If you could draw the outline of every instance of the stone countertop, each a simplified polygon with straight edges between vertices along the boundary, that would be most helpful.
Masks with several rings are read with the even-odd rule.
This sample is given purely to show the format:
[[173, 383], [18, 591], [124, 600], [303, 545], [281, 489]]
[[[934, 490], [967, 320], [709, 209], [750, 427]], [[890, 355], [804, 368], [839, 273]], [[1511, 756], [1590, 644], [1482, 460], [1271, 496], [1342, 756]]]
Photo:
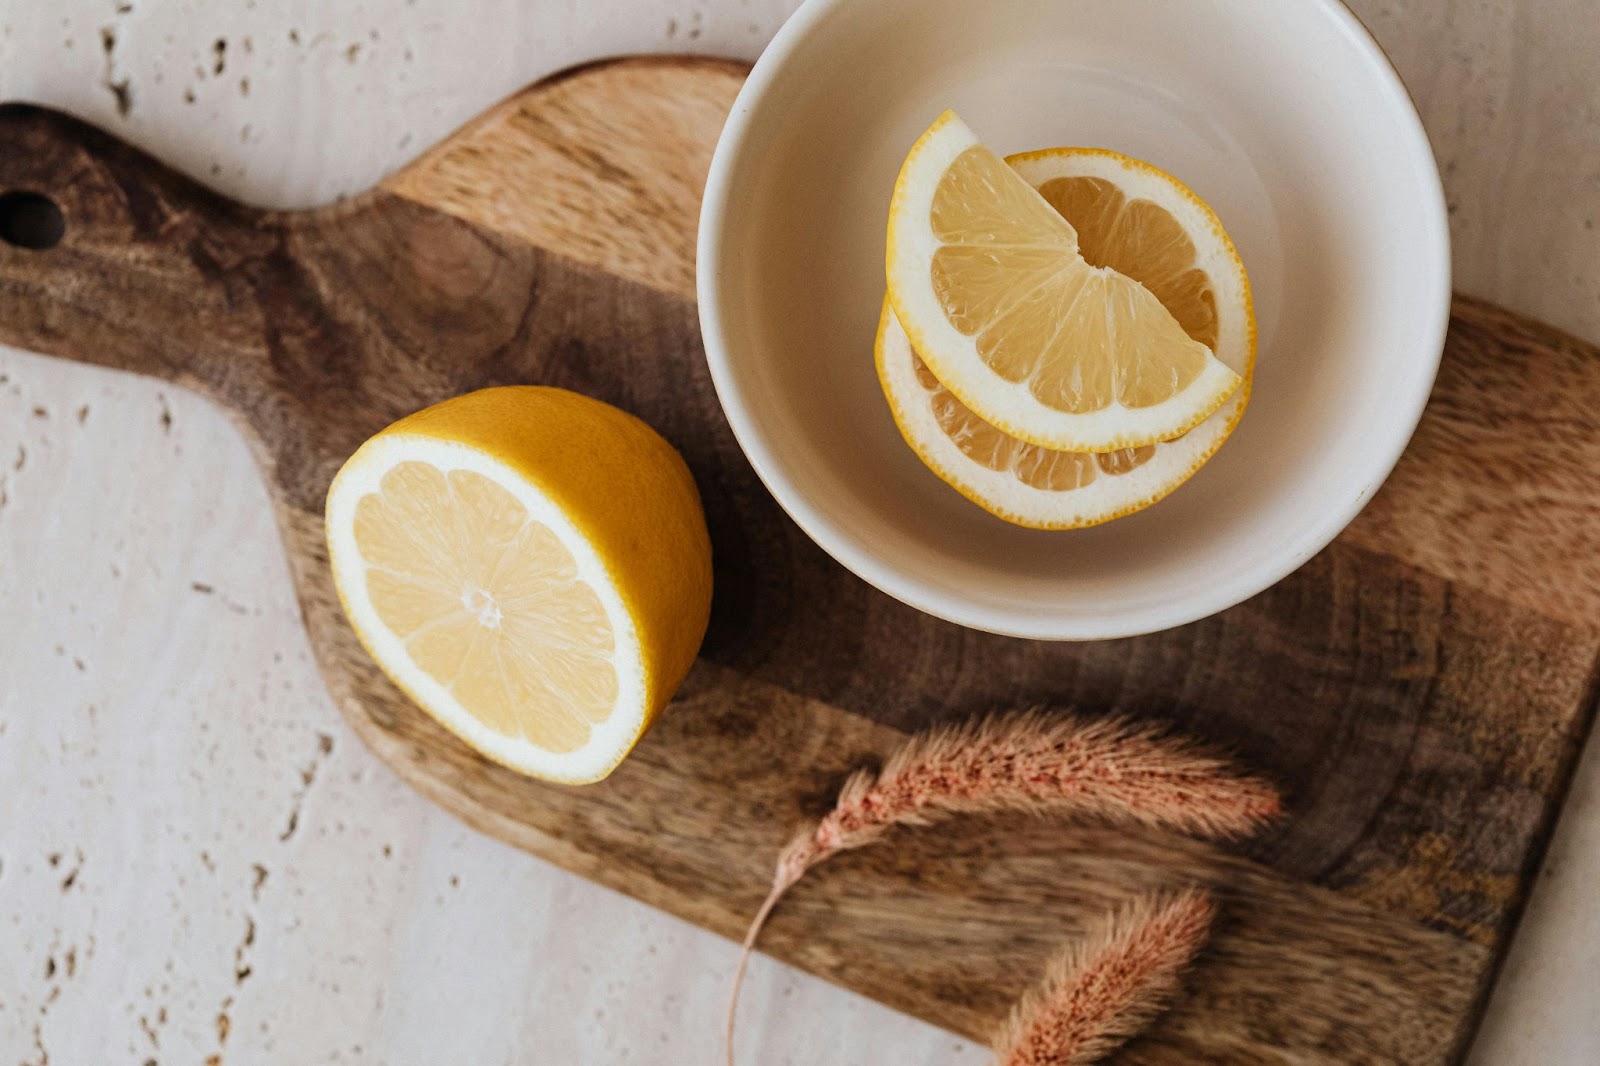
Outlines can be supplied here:
[[[712, 1062], [734, 945], [471, 832], [395, 780], [342, 725], [311, 660], [262, 485], [242, 440], [214, 407], [173, 387], [0, 349], [0, 773], [10, 796], [0, 820], [0, 1061], [24, 1063], [521, 1063]], [[754, 58], [795, 0], [473, 0], [470, 20], [449, 0], [64, 1], [0, 6], [0, 99], [33, 99], [83, 115], [232, 196], [267, 206], [304, 207], [363, 189], [508, 93], [554, 70], [601, 55], [668, 50]], [[1449, 195], [1457, 287], [1600, 342], [1600, 22], [1594, 0], [1357, 0], [1354, 4], [1406, 78], [1432, 136]], [[1600, 756], [1590, 746], [1471, 1061], [1484, 1066], [1600, 1062], [1600, 808]], [[982, 1049], [768, 960], [755, 962], [740, 1019], [744, 1062], [982, 1064]]]

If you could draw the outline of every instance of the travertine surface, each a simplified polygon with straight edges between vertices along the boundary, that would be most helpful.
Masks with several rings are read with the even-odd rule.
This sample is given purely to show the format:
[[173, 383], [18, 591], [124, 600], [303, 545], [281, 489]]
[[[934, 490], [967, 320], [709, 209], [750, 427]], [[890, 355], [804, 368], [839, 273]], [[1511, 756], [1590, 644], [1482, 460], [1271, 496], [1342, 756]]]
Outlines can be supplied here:
[[[209, 405], [169, 387], [0, 349], [0, 773], [8, 799], [0, 805], [0, 1063], [676, 1063], [713, 1061], [733, 945], [471, 833], [402, 787], [346, 732], [311, 663], [262, 489], [242, 441]], [[475, 0], [159, 2], [155, 0], [0, 0], [0, 99], [32, 98], [85, 115], [236, 197], [277, 206], [309, 206], [365, 187], [498, 99], [545, 73], [594, 56], [661, 49], [754, 57], [794, 0]], [[1360, 0], [1355, 4], [1407, 78], [1435, 140], [1452, 206], [1458, 286], [1600, 341], [1600, 21], [1592, 0]], [[1600, 875], [1600, 758], [1587, 759], [1473, 1061], [1489, 1066], [1600, 1062], [1600, 905], [1588, 889]], [[980, 1064], [982, 1050], [763, 959], [754, 966], [741, 1019], [745, 1062]]]

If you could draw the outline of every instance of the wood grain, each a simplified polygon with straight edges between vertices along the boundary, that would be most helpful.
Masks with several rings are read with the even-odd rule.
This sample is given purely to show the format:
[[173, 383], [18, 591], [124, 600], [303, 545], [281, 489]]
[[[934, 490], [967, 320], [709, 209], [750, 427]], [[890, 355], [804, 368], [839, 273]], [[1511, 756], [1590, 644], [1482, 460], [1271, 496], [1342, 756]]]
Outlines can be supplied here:
[[[1141, 886], [1201, 880], [1226, 899], [1225, 924], [1178, 1010], [1124, 1054], [1125, 1062], [1436, 1062], [1458, 1058], [1522, 900], [1594, 709], [1596, 563], [1581, 550], [1595, 514], [1589, 479], [1600, 450], [1600, 361], [1592, 349], [1474, 301], [1457, 301], [1445, 371], [1413, 452], [1353, 531], [1277, 587], [1211, 620], [1133, 641], [1042, 645], [960, 630], [891, 601], [837, 567], [784, 517], [747, 466], [715, 404], [684, 279], [692, 277], [692, 226], [673, 213], [690, 202], [739, 72], [723, 63], [632, 61], [587, 69], [512, 100], [384, 188], [330, 210], [288, 215], [247, 210], [210, 195], [110, 138], [50, 111], [0, 108], [0, 188], [34, 188], [55, 195], [69, 218], [67, 241], [47, 253], [0, 247], [0, 340], [182, 382], [218, 400], [248, 433], [267, 473], [309, 631], [331, 690], [365, 742], [421, 790], [483, 830], [728, 936], [738, 933], [763, 894], [773, 855], [800, 816], [818, 811], [850, 768], [883, 756], [906, 730], [990, 708], [1036, 702], [1159, 717], [1227, 745], [1286, 784], [1293, 816], [1240, 855], [1157, 836], [1000, 819], [841, 858], [792, 894], [762, 942], [772, 953], [937, 1023], [982, 1038], [1059, 940], [1105, 904]], [[407, 703], [365, 659], [334, 604], [322, 544], [320, 504], [331, 474], [359, 441], [400, 414], [472, 387], [535, 380], [594, 394], [642, 415], [685, 452], [708, 504], [720, 589], [703, 658], [671, 710], [612, 779], [583, 791], [538, 785], [480, 761]], [[583, 182], [549, 200], [599, 210], [659, 205], [648, 236], [601, 240], [578, 220], [525, 218], [534, 191]]]
[[1478, 301], [1465, 315], [1459, 302], [1450, 333], [1453, 358], [1445, 361], [1425, 419], [1391, 478], [1350, 529], [1347, 537], [1456, 581], [1581, 627], [1600, 628], [1600, 494], [1595, 491], [1594, 472], [1600, 469], [1600, 434], [1595, 433], [1595, 348], [1567, 334]]
[[[606, 94], [596, 94], [582, 69], [544, 82], [537, 97], [515, 96], [482, 116], [382, 184], [390, 191], [609, 273], [693, 300], [695, 292], [695, 247], [701, 194], [715, 144], [702, 131], [720, 127], [744, 78], [745, 66], [729, 62], [721, 76], [704, 60], [612, 65]], [[612, 106], [618, 97], [630, 100], [626, 110]]]

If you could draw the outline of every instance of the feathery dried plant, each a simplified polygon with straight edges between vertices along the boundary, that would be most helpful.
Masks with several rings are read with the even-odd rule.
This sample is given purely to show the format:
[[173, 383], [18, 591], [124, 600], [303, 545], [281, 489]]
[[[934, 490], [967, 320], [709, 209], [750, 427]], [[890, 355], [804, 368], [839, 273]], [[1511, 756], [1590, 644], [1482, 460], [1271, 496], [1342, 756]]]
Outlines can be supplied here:
[[798, 834], [780, 855], [771, 891], [752, 922], [743, 943], [730, 1000], [726, 1032], [728, 1064], [733, 1065], [733, 1033], [739, 990], [757, 936], [779, 900], [807, 871], [836, 853], [875, 842], [896, 825], [924, 825], [958, 814], [1021, 811], [1163, 827], [1206, 838], [1239, 837], [1257, 829], [1280, 811], [1278, 793], [1268, 781], [1242, 773], [1227, 761], [1161, 729], [1116, 718], [1092, 719], [1031, 711], [997, 716], [969, 724], [937, 728], [908, 740], [878, 773], [862, 769], [847, 781], [832, 812]]
[[1178, 985], [1179, 976], [1203, 946], [1217, 909], [1208, 894], [1192, 888], [1175, 894], [1145, 896], [1104, 916], [1048, 963], [1044, 979], [1021, 999], [995, 1041], [995, 1066], [1088, 1066], [1140, 1031], [1169, 1002]]

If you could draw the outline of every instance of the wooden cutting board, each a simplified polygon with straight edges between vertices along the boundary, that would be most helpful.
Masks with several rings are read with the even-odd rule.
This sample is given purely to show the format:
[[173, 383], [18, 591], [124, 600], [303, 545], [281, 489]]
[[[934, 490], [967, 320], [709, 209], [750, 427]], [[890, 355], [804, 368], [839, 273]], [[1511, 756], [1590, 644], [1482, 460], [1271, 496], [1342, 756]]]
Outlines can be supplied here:
[[[773, 955], [961, 1033], [983, 1039], [1051, 951], [1093, 915], [1140, 888], [1200, 881], [1224, 897], [1224, 921], [1177, 1007], [1119, 1059], [1131, 1063], [1431, 1063], [1459, 1059], [1522, 904], [1594, 710], [1600, 629], [1600, 351], [1475, 300], [1458, 300], [1440, 382], [1416, 439], [1388, 484], [1345, 536], [1280, 585], [1215, 618], [1147, 638], [1075, 646], [1032, 643], [961, 630], [896, 604], [836, 566], [783, 515], [743, 459], [718, 408], [701, 355], [693, 296], [694, 234], [702, 177], [744, 69], [715, 61], [640, 59], [590, 67], [534, 87], [491, 112], [370, 194], [319, 211], [278, 215], [230, 204], [109, 137], [61, 115], [25, 106], [0, 107], [0, 189], [49, 195], [66, 214], [65, 240], [47, 251], [0, 244], [0, 341], [179, 382], [227, 407], [254, 445], [273, 496], [311, 638], [336, 702], [364, 741], [414, 786], [482, 830], [727, 936], [739, 935], [765, 892], [776, 850], [802, 818], [823, 808], [849, 769], [883, 756], [908, 729], [1020, 704], [1076, 705], [1168, 720], [1229, 747], [1285, 784], [1292, 815], [1241, 852], [1140, 832], [1002, 818], [954, 826], [835, 859], [788, 897], [762, 939]], [[547, 382], [599, 396], [645, 417], [686, 453], [707, 502], [717, 561], [717, 602], [703, 657], [672, 708], [612, 779], [580, 790], [536, 784], [479, 760], [414, 708], [370, 665], [334, 605], [321, 534], [322, 498], [333, 472], [362, 439], [405, 412], [473, 388], [505, 382]]]

